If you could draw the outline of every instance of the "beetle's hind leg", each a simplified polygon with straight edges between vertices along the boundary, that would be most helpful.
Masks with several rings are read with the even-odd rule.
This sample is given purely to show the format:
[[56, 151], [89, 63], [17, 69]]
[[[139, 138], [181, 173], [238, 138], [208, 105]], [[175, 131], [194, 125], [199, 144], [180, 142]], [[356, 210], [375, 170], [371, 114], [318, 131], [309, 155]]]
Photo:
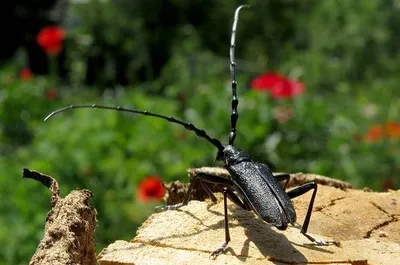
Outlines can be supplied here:
[[318, 185], [314, 182], [309, 182], [288, 192], [287, 193], [290, 198], [294, 198], [302, 195], [306, 193], [311, 190], [313, 190], [312, 196], [310, 201], [305, 219], [301, 229], [300, 232], [311, 241], [317, 244], [318, 245], [332, 245], [330, 244], [338, 245], [338, 242], [334, 241], [325, 241], [316, 239], [310, 235], [307, 234], [307, 232], [309, 224], [311, 217], [313, 206], [315, 199], [318, 187]]

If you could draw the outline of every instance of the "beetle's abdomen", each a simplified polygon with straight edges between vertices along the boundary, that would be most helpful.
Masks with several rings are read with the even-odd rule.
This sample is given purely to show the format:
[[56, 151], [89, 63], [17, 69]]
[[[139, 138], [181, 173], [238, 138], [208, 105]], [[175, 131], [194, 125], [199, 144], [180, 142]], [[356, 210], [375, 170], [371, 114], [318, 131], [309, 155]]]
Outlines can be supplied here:
[[266, 165], [251, 161], [249, 162], [245, 161], [228, 167], [227, 168], [230, 173], [240, 196], [249, 202], [255, 212], [265, 221], [277, 227], [286, 227], [288, 223], [294, 224], [296, 220], [296, 216], [292, 202], [282, 187], [272, 174], [270, 170]]

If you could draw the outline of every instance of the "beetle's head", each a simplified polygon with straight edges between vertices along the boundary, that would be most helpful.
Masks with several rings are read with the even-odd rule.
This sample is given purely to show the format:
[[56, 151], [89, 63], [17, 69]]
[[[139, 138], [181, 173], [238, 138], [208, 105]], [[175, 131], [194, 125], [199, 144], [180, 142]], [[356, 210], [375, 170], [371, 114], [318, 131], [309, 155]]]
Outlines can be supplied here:
[[246, 161], [251, 161], [252, 159], [246, 154], [237, 148], [231, 145], [226, 145], [222, 151], [218, 151], [216, 160], [224, 162], [225, 166], [233, 165]]

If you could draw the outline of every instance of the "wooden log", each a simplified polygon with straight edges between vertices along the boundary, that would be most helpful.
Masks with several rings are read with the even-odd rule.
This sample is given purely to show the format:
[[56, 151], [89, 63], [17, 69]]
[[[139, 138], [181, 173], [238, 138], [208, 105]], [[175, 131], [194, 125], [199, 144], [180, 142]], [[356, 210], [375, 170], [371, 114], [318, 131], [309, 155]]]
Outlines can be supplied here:
[[221, 201], [215, 204], [209, 201], [191, 201], [187, 206], [175, 211], [167, 211], [151, 215], [138, 231], [136, 237], [129, 242], [118, 240], [107, 247], [98, 255], [98, 264], [103, 265], [127, 265], [210, 264], [214, 265], [225, 264], [276, 264], [318, 264], [387, 265], [400, 264], [400, 190], [381, 193], [350, 189], [344, 190], [320, 184], [308, 232], [317, 238], [339, 241], [341, 246], [318, 246], [310, 242], [299, 231], [312, 193], [293, 199], [298, 216], [298, 225], [281, 232], [255, 216], [253, 212], [246, 211], [231, 203], [228, 204], [231, 239], [227, 253], [219, 255], [214, 261], [209, 255], [224, 242], [223, 205]]

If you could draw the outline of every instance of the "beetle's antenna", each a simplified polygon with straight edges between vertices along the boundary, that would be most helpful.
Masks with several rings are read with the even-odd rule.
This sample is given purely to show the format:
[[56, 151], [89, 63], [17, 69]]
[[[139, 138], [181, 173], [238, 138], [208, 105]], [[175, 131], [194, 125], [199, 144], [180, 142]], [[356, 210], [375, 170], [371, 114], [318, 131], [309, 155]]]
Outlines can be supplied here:
[[195, 132], [197, 136], [205, 139], [218, 149], [218, 151], [223, 151], [224, 147], [219, 140], [211, 137], [202, 129], [199, 129], [190, 123], [178, 120], [175, 118], [153, 113], [146, 111], [128, 109], [121, 107], [112, 107], [93, 104], [94, 105], [71, 105], [54, 111], [47, 116], [43, 121], [46, 121], [55, 115], [67, 110], [81, 108], [88, 108], [101, 109], [114, 110], [123, 112], [127, 112], [145, 115], [160, 118], [168, 121], [169, 122], [179, 124], [185, 127], [187, 130]]
[[239, 17], [239, 13], [241, 9], [245, 7], [249, 8], [251, 6], [249, 5], [241, 5], [235, 10], [233, 26], [232, 27], [231, 39], [230, 50], [230, 66], [232, 85], [232, 99], [231, 103], [232, 107], [231, 120], [231, 131], [229, 135], [229, 145], [233, 145], [236, 135], [236, 125], [239, 115], [237, 109], [238, 104], [239, 102], [237, 96], [236, 87], [237, 89], [237, 83], [235, 73], [236, 66], [235, 57], [235, 39], [237, 24]]

